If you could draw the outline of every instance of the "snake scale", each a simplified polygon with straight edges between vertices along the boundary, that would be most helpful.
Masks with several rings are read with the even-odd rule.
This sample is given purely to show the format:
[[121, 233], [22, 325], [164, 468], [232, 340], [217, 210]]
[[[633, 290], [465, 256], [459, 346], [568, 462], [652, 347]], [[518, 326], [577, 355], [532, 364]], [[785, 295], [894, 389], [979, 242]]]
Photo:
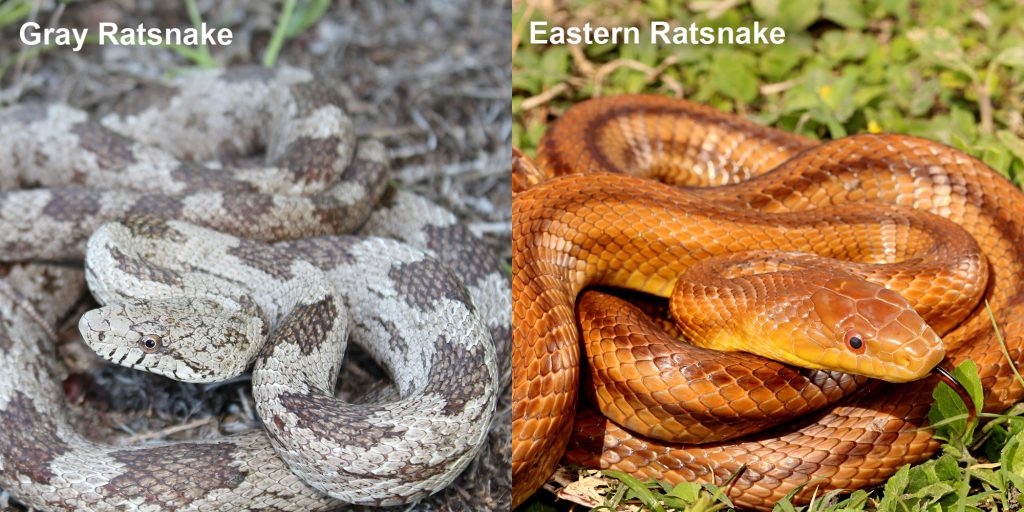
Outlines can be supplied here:
[[[925, 427], [935, 378], [897, 384], [795, 370], [773, 363], [731, 360], [741, 354], [688, 356], [701, 363], [684, 369], [670, 366], [681, 357], [657, 329], [662, 319], [647, 320], [637, 309], [613, 297], [582, 291], [587, 286], [608, 285], [669, 297], [679, 275], [710, 258], [722, 258], [734, 252], [769, 250], [812, 252], [841, 259], [843, 250], [865, 233], [882, 252], [872, 263], [915, 264], [914, 247], [921, 242], [902, 215], [912, 209], [945, 220], [952, 235], [961, 228], [974, 240], [987, 281], [974, 292], [989, 304], [1004, 337], [1011, 362], [1004, 356], [985, 308], [963, 303], [964, 320], [939, 327], [948, 366], [970, 359], [977, 364], [985, 391], [985, 410], [998, 411], [1024, 396], [1010, 369], [1024, 358], [1024, 193], [975, 158], [936, 142], [895, 134], [865, 134], [819, 143], [684, 100], [640, 95], [593, 99], [570, 108], [541, 139], [536, 165], [520, 155], [513, 167], [513, 500], [518, 505], [546, 480], [560, 459], [593, 468], [612, 468], [659, 481], [724, 481], [745, 466], [729, 493], [738, 507], [765, 510], [799, 485], [816, 480], [796, 496], [805, 504], [815, 491], [862, 488], [882, 482], [904, 464], [928, 459], [939, 447]], [[759, 419], [758, 403], [805, 401], [808, 414], [763, 432], [698, 445], [660, 440], [668, 429], [655, 426], [645, 436], [629, 431], [587, 406], [577, 406], [581, 333], [586, 343], [607, 347], [586, 357], [607, 362], [611, 370], [588, 369], [596, 382], [599, 372], [619, 373], [619, 384], [595, 382], [586, 394], [599, 396], [618, 384], [665, 400], [640, 403], [654, 409], [672, 401], [705, 401], [739, 417]], [[866, 318], [908, 314], [905, 303], [888, 299], [856, 314]], [[848, 334], [833, 341], [853, 354], [873, 351], [875, 341]], [[923, 280], [938, 285], [940, 294], [922, 297], [935, 306], [960, 292], [940, 293], [955, 282], [940, 273]], [[849, 319], [825, 307], [817, 315], [837, 322]], [[876, 219], [849, 223], [851, 210]], [[632, 415], [638, 424], [655, 416], [645, 411]], [[790, 221], [810, 219], [804, 227]], [[721, 294], [719, 308], [730, 298]]]
[[[386, 505], [412, 502], [448, 485], [475, 456], [485, 438], [501, 383], [509, 378], [510, 316], [508, 281], [495, 257], [449, 212], [418, 196], [388, 186], [385, 150], [375, 139], [358, 139], [337, 95], [321, 79], [302, 69], [242, 67], [192, 73], [145, 87], [96, 119], [66, 105], [20, 105], [0, 111], [1, 161], [5, 171], [0, 199], [0, 246], [6, 261], [0, 295], [0, 486], [21, 502], [41, 510], [334, 510], [348, 503]], [[86, 279], [104, 306], [85, 315], [79, 325], [88, 341], [128, 340], [131, 346], [99, 346], [99, 355], [128, 366], [141, 362], [142, 355], [181, 356], [175, 368], [200, 368], [218, 350], [234, 359], [233, 374], [254, 361], [254, 396], [268, 432], [251, 431], [215, 439], [118, 447], [84, 438], [63, 397], [52, 329], [81, 295]], [[386, 401], [345, 404], [332, 395], [347, 337], [366, 348], [391, 373], [395, 389]], [[215, 310], [239, 322], [222, 327], [204, 324]], [[257, 348], [230, 345], [245, 334], [258, 335]], [[174, 375], [158, 362], [146, 370]], [[248, 156], [265, 148], [266, 160]], [[217, 339], [202, 339], [203, 332], [222, 334]]]

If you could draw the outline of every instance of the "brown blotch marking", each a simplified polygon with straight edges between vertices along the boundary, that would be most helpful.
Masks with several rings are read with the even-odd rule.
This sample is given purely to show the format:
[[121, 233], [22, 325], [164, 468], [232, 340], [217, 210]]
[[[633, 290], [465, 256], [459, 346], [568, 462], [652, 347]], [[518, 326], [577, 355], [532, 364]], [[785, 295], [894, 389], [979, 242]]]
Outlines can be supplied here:
[[327, 339], [334, 326], [335, 318], [340, 314], [333, 297], [328, 297], [320, 301], [295, 307], [283, 320], [274, 332], [273, 337], [267, 346], [275, 346], [280, 343], [292, 343], [298, 346], [303, 355], [307, 355], [318, 349]]
[[277, 247], [247, 239], [239, 239], [238, 245], [227, 250], [227, 254], [234, 256], [245, 262], [249, 266], [256, 268], [273, 277], [280, 280], [290, 280], [293, 276], [290, 267], [296, 258], [291, 251], [283, 250]]
[[[459, 414], [469, 401], [477, 399], [484, 395], [490, 380], [484, 359], [484, 349], [467, 350], [464, 346], [452, 342], [443, 336], [438, 336], [435, 346], [435, 351], [431, 359], [429, 382], [423, 392], [446, 396], [444, 410], [447, 415]], [[452, 386], [453, 382], [458, 382], [459, 386]]]
[[468, 293], [462, 282], [457, 279], [445, 265], [434, 259], [428, 258], [420, 261], [394, 265], [388, 274], [396, 286], [400, 295], [408, 305], [425, 312], [431, 310], [435, 301], [441, 298], [446, 298], [463, 303], [472, 309], [472, 303]]
[[[339, 445], [369, 448], [373, 446], [383, 444], [390, 445], [402, 442], [405, 436], [405, 430], [398, 427], [392, 428], [369, 422], [366, 418], [375, 417], [374, 410], [379, 408], [373, 405], [365, 405], [352, 409], [340, 405], [335, 397], [318, 394], [307, 395], [287, 392], [281, 394], [280, 400], [284, 408], [296, 416], [298, 425], [310, 431], [316, 438], [333, 440]], [[401, 472], [412, 480], [424, 480], [445, 471], [445, 464], [409, 463]], [[339, 467], [340, 473], [354, 477], [379, 478], [379, 475], [356, 472]], [[445, 387], [453, 387], [450, 382], [445, 382]], [[277, 436], [276, 432], [269, 430], [271, 436]], [[393, 443], [382, 443], [387, 440], [393, 440]], [[343, 425], [343, 429], [336, 426]]]
[[146, 86], [126, 96], [125, 99], [116, 104], [113, 109], [115, 113], [125, 117], [134, 116], [148, 110], [164, 110], [171, 104], [172, 100], [180, 91], [176, 87], [163, 84], [154, 83]]
[[102, 200], [101, 202], [102, 192], [92, 189], [73, 187], [66, 188], [55, 188], [49, 190], [49, 200], [43, 209], [43, 214], [59, 221], [77, 221], [96, 214], [101, 210]]
[[[407, 339], [401, 334], [401, 330], [392, 322], [387, 320], [380, 320], [380, 324], [387, 333], [389, 338], [387, 344], [391, 352], [408, 353], [410, 348]], [[368, 330], [370, 326], [357, 318], [353, 321], [361, 328]]]
[[191, 162], [182, 162], [170, 172], [172, 177], [176, 182], [185, 183], [185, 192], [208, 191], [235, 192], [256, 192], [256, 188], [253, 184], [233, 179], [228, 173], [211, 170], [201, 165]]
[[227, 83], [240, 83], [256, 81], [266, 81], [274, 77], [274, 71], [257, 65], [247, 65], [243, 66], [229, 67], [224, 69], [219, 78]]
[[[340, 205], [334, 195], [337, 191], [333, 188], [312, 197], [314, 208], [314, 213], [323, 225], [329, 227], [329, 232], [345, 232], [357, 228], [379, 202], [375, 201], [384, 191], [387, 187], [387, 166], [381, 163], [357, 158], [342, 174], [338, 187], [349, 188], [349, 183], [354, 182], [361, 185], [365, 194], [363, 200], [356, 200], [354, 205]], [[359, 220], [359, 224], [354, 223], [353, 219]]]
[[361, 158], [357, 157], [344, 171], [340, 177], [339, 181], [343, 183], [354, 183], [358, 184], [372, 197], [389, 194], [383, 189], [393, 190], [392, 186], [387, 188], [388, 167], [386, 163]]
[[[339, 401], [333, 397], [320, 394], [305, 394], [286, 392], [280, 395], [280, 400], [283, 407], [297, 417], [297, 425], [313, 432], [316, 437], [331, 439], [339, 439], [341, 434], [350, 433], [356, 436], [350, 440], [344, 439], [348, 445], [366, 447], [385, 439], [401, 440], [404, 436], [404, 429], [390, 428], [368, 422], [364, 418], [373, 414], [365, 409], [373, 408], [372, 404], [365, 408], [360, 414], [339, 406]], [[345, 429], [338, 429], [336, 425], [344, 425]]]
[[183, 217], [184, 205], [181, 197], [172, 195], [148, 194], [139, 197], [129, 209], [128, 219], [134, 216], [151, 215], [168, 218], [179, 218]]
[[427, 247], [432, 250], [437, 257], [468, 285], [472, 286], [482, 281], [488, 274], [499, 271], [500, 266], [492, 251], [484, 245], [483, 241], [473, 235], [465, 226], [458, 224], [446, 226], [428, 225], [424, 230], [427, 236]]
[[[310, 198], [313, 204], [313, 213], [324, 228], [324, 233], [332, 233], [347, 232], [357, 228], [370, 212], [374, 204], [371, 198], [358, 199], [353, 203], [340, 203], [335, 196], [336, 190], [333, 188]], [[347, 187], [347, 185], [338, 185], [338, 187]], [[353, 221], [358, 218], [359, 224]]]
[[137, 276], [140, 279], [175, 286], [181, 286], [181, 278], [179, 274], [171, 270], [148, 263], [129, 256], [125, 254], [117, 248], [110, 248], [109, 251], [119, 269], [128, 274]]
[[176, 242], [183, 242], [187, 239], [185, 235], [170, 225], [168, 219], [147, 215], [139, 215], [127, 218], [121, 221], [124, 226], [136, 237], [153, 239], [168, 240]]
[[226, 442], [205, 444], [181, 444], [153, 447], [143, 449], [115, 451], [110, 455], [125, 467], [120, 474], [98, 490], [106, 496], [123, 496], [128, 497], [141, 496], [146, 504], [158, 504], [168, 508], [181, 508], [206, 497], [216, 489], [234, 489], [246, 478], [247, 472], [241, 471], [230, 462], [240, 456], [235, 445]]
[[[239, 348], [248, 345], [249, 338], [241, 331], [230, 327], [225, 329], [225, 332], [223, 336], [211, 341], [210, 344], [215, 348]], [[265, 322], [260, 332], [266, 333], [267, 329]]]
[[5, 464], [4, 471], [9, 477], [24, 475], [34, 482], [46, 484], [55, 476], [50, 467], [51, 462], [69, 449], [68, 445], [56, 435], [56, 426], [47, 415], [36, 408], [34, 400], [20, 391], [14, 391], [11, 399], [0, 412], [0, 449]]
[[290, 91], [295, 103], [298, 118], [306, 117], [321, 107], [334, 105], [339, 107], [343, 104], [343, 100], [339, 94], [333, 89], [328, 87], [318, 80], [310, 80], [310, 81], [295, 83], [290, 86]]
[[270, 211], [273, 206], [273, 197], [267, 194], [251, 193], [240, 193], [238, 194], [227, 194], [223, 195], [222, 202], [223, 208], [239, 219], [249, 220], [263, 215]]
[[122, 168], [135, 162], [133, 147], [135, 142], [94, 122], [85, 122], [72, 127], [70, 131], [79, 137], [79, 145], [86, 150], [97, 156], [97, 166], [103, 169], [117, 169]]
[[489, 330], [491, 334], [494, 345], [495, 344], [499, 367], [499, 372], [503, 372], [505, 367], [510, 363], [511, 340], [511, 325], [507, 324], [496, 326], [492, 326]]
[[13, 346], [13, 340], [8, 336], [6, 332], [0, 332], [0, 352], [7, 354]]
[[283, 254], [300, 254], [302, 259], [325, 271], [330, 271], [342, 264], [348, 265], [355, 264], [357, 260], [351, 253], [351, 247], [363, 240], [357, 237], [339, 235], [334, 237], [324, 238], [306, 238], [275, 244], [275, 248], [279, 248]]
[[65, 284], [62, 277], [58, 271], [51, 267], [45, 267], [40, 274], [40, 288], [48, 295], [54, 295], [64, 288]]
[[330, 176], [339, 157], [338, 146], [341, 142], [340, 136], [330, 136], [325, 138], [300, 137], [292, 141], [284, 154], [277, 163], [280, 167], [286, 167], [297, 180], [320, 181]]

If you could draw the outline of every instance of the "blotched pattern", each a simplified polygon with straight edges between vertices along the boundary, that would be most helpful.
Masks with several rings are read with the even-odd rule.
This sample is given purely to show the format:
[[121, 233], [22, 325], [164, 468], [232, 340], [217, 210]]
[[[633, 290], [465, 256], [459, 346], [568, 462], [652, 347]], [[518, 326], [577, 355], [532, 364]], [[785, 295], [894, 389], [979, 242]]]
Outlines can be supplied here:
[[[118, 235], [143, 242], [143, 248], [97, 244], [106, 261], [91, 261], [84, 272], [98, 297], [112, 301], [116, 290], [148, 284], [159, 303], [188, 290], [213, 290], [180, 305], [182, 311], [200, 312], [210, 304], [244, 323], [208, 331], [192, 328], [202, 315], [171, 321], [160, 315], [139, 324], [165, 332], [211, 333], [219, 339], [202, 346], [180, 370], [199, 371], [230, 340], [260, 338], [291, 312], [289, 305], [305, 304], [323, 314], [298, 316], [301, 334], [351, 334], [391, 369], [402, 395], [395, 403], [351, 406], [317, 393], [311, 388], [333, 389], [344, 344], [313, 345], [314, 339], [289, 339], [289, 329], [277, 334], [278, 342], [242, 355], [269, 367], [260, 380], [289, 400], [272, 402], [271, 427], [300, 412], [313, 417], [362, 418], [400, 436], [398, 443], [374, 451], [380, 440], [330, 425], [309, 425], [332, 439], [315, 441], [288, 419], [290, 431], [272, 433], [277, 447], [300, 460], [284, 462], [264, 432], [249, 432], [216, 440], [115, 448], [84, 439], [70, 422], [56, 370], [52, 327], [81, 293], [82, 272], [66, 266], [18, 265], [4, 270], [0, 288], [0, 415], [3, 431], [22, 434], [0, 438], [0, 486], [20, 501], [39, 510], [333, 510], [341, 503], [296, 476], [288, 466], [326, 472], [315, 485], [351, 502], [396, 504], [416, 499], [447, 485], [477, 452], [487, 430], [497, 390], [494, 348], [481, 322], [508, 327], [508, 281], [498, 266], [472, 271], [498, 288], [471, 288], [475, 309], [466, 296], [406, 299], [389, 276], [408, 264], [439, 272], [437, 288], [413, 287], [428, 292], [462, 289], [449, 272], [415, 249], [385, 239], [332, 237], [363, 225], [388, 181], [386, 151], [376, 140], [355, 140], [351, 124], [331, 89], [306, 70], [249, 68], [203, 71], [145, 89], [98, 121], [66, 105], [23, 105], [0, 111], [1, 164], [0, 193], [0, 256], [18, 261], [82, 259], [90, 234], [110, 220], [127, 219]], [[439, 207], [416, 197], [403, 212], [373, 222], [383, 234], [454, 217]], [[196, 261], [212, 243], [194, 238], [196, 232], [209, 232], [213, 245], [224, 243], [213, 264], [238, 263], [220, 276], [182, 271], [181, 261]], [[292, 303], [243, 294], [219, 303], [211, 299], [242, 288], [258, 276], [267, 288], [282, 287]], [[327, 274], [343, 267], [362, 297], [336, 295]], [[111, 348], [101, 354], [133, 365], [143, 359], [140, 353]], [[453, 255], [474, 251], [482, 243], [473, 236], [448, 249]], [[294, 247], [245, 242], [224, 233], [265, 241], [297, 239]], [[324, 458], [322, 442], [354, 442], [333, 451], [346, 456]], [[288, 355], [318, 359], [311, 368], [283, 363]], [[239, 158], [265, 145], [266, 161]], [[338, 478], [342, 467], [364, 475], [353, 481]], [[139, 255], [156, 253], [175, 261], [146, 261]], [[320, 294], [307, 303], [297, 302], [310, 290]], [[508, 369], [507, 347], [497, 364]], [[145, 315], [138, 300], [130, 316]], [[408, 311], [410, 301], [429, 309]], [[308, 254], [309, 261], [289, 256], [292, 252]], [[409, 241], [426, 248], [425, 238]]]

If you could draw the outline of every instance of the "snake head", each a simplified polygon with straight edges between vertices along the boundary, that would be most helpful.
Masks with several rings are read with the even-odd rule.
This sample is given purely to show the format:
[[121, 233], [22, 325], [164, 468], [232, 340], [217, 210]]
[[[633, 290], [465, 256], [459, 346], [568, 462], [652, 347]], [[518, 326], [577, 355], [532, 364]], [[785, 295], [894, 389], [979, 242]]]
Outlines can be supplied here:
[[264, 326], [260, 317], [213, 300], [201, 298], [167, 298], [154, 300], [112, 303], [85, 313], [79, 321], [79, 329], [86, 343], [101, 357], [115, 364], [146, 371], [186, 382], [209, 382], [227, 379], [243, 372], [262, 342]]
[[843, 274], [824, 277], [809, 296], [809, 320], [817, 322], [817, 328], [808, 328], [792, 337], [793, 351], [810, 361], [814, 367], [838, 370], [894, 382], [904, 382], [922, 378], [945, 357], [945, 351], [941, 339], [915, 311], [909, 302], [898, 293], [859, 278]]

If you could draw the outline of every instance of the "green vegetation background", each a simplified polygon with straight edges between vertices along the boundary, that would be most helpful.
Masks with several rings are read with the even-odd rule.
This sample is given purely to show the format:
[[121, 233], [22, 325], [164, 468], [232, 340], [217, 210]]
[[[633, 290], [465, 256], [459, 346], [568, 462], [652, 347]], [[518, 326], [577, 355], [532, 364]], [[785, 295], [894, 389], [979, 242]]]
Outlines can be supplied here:
[[[1024, 2], [1006, 0], [995, 2], [876, 0], [714, 0], [668, 1], [521, 0], [513, 2], [513, 143], [531, 155], [549, 123], [573, 104], [593, 96], [652, 91], [705, 103], [786, 130], [824, 140], [864, 132], [903, 132], [943, 142], [978, 157], [1020, 185], [1024, 185]], [[940, 455], [924, 464], [901, 470], [882, 488], [845, 497], [832, 494], [821, 497], [804, 510], [1021, 510], [1019, 496], [1024, 484], [1024, 405], [1020, 404], [1003, 415], [989, 415], [989, 424], [980, 429], [966, 426], [960, 399], [940, 393], [930, 416], [945, 444]], [[786, 28], [786, 43], [779, 46], [660, 46], [654, 45], [530, 46], [528, 20], [545, 20], [559, 26], [648, 26], [650, 20], [668, 20], [714, 27], [751, 25], [754, 20]], [[604, 505], [613, 509], [625, 503], [639, 503], [648, 510], [716, 510], [725, 506], [714, 486], [682, 485], [673, 487], [612, 474]], [[550, 499], [536, 498], [524, 508], [531, 510], [552, 510]], [[977, 393], [981, 385], [970, 378], [971, 368], [960, 368], [961, 375]], [[795, 510], [786, 501], [775, 510]]]
[[[1024, 3], [1008, 0], [997, 2], [964, 2], [949, 0], [913, 3], [906, 0], [757, 0], [750, 2], [724, 0], [566, 1], [513, 2], [513, 143], [531, 154], [548, 122], [572, 104], [592, 96], [640, 92], [657, 92], [702, 102], [787, 130], [822, 139], [869, 131], [908, 133], [944, 142], [976, 156], [1020, 184], [1024, 183], [1024, 79]], [[749, 26], [755, 20], [787, 29], [786, 43], [778, 46], [657, 46], [646, 43], [649, 20], [675, 20], [686, 26], [692, 21], [702, 26]], [[555, 25], [639, 26], [645, 31], [642, 45], [543, 46], [529, 44], [528, 19], [545, 20]]]

